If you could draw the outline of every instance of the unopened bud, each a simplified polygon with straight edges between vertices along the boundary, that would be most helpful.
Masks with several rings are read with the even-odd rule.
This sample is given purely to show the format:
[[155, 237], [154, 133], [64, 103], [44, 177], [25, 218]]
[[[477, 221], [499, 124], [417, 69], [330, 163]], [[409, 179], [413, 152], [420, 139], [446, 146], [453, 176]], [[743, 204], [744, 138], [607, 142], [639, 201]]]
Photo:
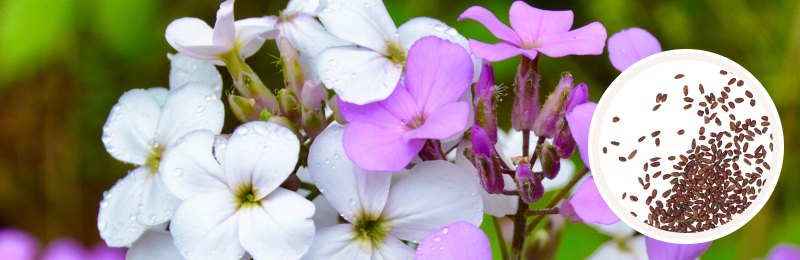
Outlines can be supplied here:
[[310, 81], [306, 81], [302, 89], [300, 100], [306, 110], [317, 111], [322, 110], [323, 105], [323, 101], [326, 100], [328, 94], [326, 88], [320, 84], [315, 84], [314, 82], [309, 80]]
[[573, 108], [581, 104], [588, 102], [589, 93], [588, 92], [588, 86], [584, 83], [580, 83], [572, 90], [567, 99], [564, 111], [566, 113], [571, 112]]
[[560, 159], [558, 155], [554, 146], [549, 143], [546, 143], [541, 146], [539, 153], [539, 160], [541, 164], [544, 176], [550, 179], [554, 179], [557, 175], [560, 170]]
[[251, 98], [246, 98], [241, 96], [233, 95], [229, 95], [229, 101], [231, 110], [237, 119], [244, 123], [252, 121], [258, 121], [259, 119], [260, 110], [255, 107], [255, 100]]
[[278, 103], [275, 96], [263, 83], [247, 64], [238, 52], [231, 52], [223, 57], [230, 74], [233, 78], [233, 82], [241, 96], [254, 99], [256, 111], [260, 111], [264, 109], [268, 109], [271, 111], [278, 111]]
[[476, 167], [481, 184], [488, 193], [493, 194], [499, 194], [503, 192], [504, 188], [504, 182], [501, 170], [500, 169], [500, 163], [495, 155], [494, 149], [486, 132], [484, 129], [477, 125], [473, 125], [471, 129], [471, 138], [474, 155], [473, 163]]
[[294, 92], [288, 89], [281, 89], [278, 93], [277, 97], [280, 105], [281, 116], [285, 117], [292, 121], [295, 125], [299, 125], [301, 118], [301, 111], [300, 111], [298, 98]]
[[290, 130], [297, 136], [298, 140], [302, 140], [302, 136], [299, 131], [295, 124], [290, 120], [287, 118], [280, 116], [271, 116], [265, 121], [274, 123], [284, 127]]
[[567, 118], [563, 118], [557, 123], [557, 127], [555, 135], [553, 139], [553, 145], [557, 153], [558, 157], [563, 158], [570, 158], [574, 151], [576, 146], [575, 142], [570, 131], [568, 123], [566, 119]]
[[320, 110], [314, 111], [303, 109], [302, 116], [301, 124], [308, 138], [313, 138], [320, 134], [327, 126], [327, 122], [324, 116], [324, 111]]
[[520, 164], [516, 170], [515, 175], [520, 197], [525, 203], [530, 203], [540, 200], [544, 193], [544, 188], [540, 181], [535, 178], [528, 164]]
[[497, 142], [497, 112], [495, 100], [495, 96], [497, 88], [494, 83], [494, 77], [493, 68], [487, 64], [489, 62], [484, 62], [482, 71], [478, 81], [475, 86], [474, 107], [475, 115], [474, 120], [476, 125], [483, 127], [486, 131], [493, 145]]
[[577, 215], [574, 209], [574, 208], [569, 200], [567, 200], [562, 203], [559, 209], [559, 213], [565, 218], [569, 220], [570, 222], [574, 223], [578, 223], [582, 222], [581, 218]]
[[278, 43], [278, 47], [280, 54], [281, 66], [285, 83], [286, 89], [289, 89], [297, 93], [301, 93], [301, 90], [304, 86], [304, 74], [300, 62], [300, 55], [297, 49], [295, 49], [287, 38], [281, 37]]
[[545, 102], [535, 123], [533, 131], [539, 137], [553, 138], [556, 130], [556, 124], [560, 119], [564, 117], [564, 107], [573, 85], [573, 78], [568, 75], [560, 80], [558, 85]]
[[539, 104], [539, 88], [538, 59], [531, 60], [523, 55], [515, 79], [515, 97], [512, 109], [512, 125], [515, 130], [520, 131], [529, 131], [533, 129], [534, 123], [539, 114], [540, 109]]

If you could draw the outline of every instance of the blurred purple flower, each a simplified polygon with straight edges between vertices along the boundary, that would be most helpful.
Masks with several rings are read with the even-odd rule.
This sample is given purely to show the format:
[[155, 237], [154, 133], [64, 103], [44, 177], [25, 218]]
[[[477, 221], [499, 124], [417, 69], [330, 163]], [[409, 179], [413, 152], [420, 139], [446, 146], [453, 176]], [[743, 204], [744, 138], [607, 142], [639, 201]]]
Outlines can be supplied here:
[[605, 202], [599, 192], [593, 179], [592, 175], [582, 183], [580, 185], [573, 196], [569, 200], [574, 212], [583, 222], [591, 224], [602, 224], [606, 225], [613, 224], [620, 221], [619, 217], [613, 212]]
[[39, 249], [39, 243], [35, 237], [21, 230], [10, 228], [5, 228], [0, 231], [0, 259], [11, 260], [32, 260], [37, 256]]
[[7, 260], [32, 260], [36, 259], [45, 260], [125, 260], [126, 249], [122, 248], [110, 248], [101, 242], [97, 244], [89, 250], [85, 249], [80, 243], [72, 239], [64, 238], [51, 242], [38, 258], [39, 252], [39, 244], [36, 238], [24, 231], [12, 228], [0, 229], [0, 259]]
[[420, 151], [427, 139], [444, 140], [465, 130], [469, 115], [469, 103], [458, 100], [469, 87], [473, 77], [473, 64], [469, 54], [465, 49], [458, 45], [433, 36], [428, 36], [417, 41], [411, 48], [408, 54], [405, 85], [399, 83], [392, 94], [385, 100], [364, 105], [358, 105], [338, 100], [339, 109], [348, 123], [344, 135], [344, 147], [348, 157], [364, 170], [397, 172], [405, 168]]
[[551, 57], [560, 57], [570, 55], [597, 55], [602, 54], [607, 36], [606, 28], [599, 21], [571, 31], [574, 15], [571, 10], [561, 11], [551, 11], [534, 8], [522, 1], [515, 1], [510, 8], [510, 17], [511, 28], [502, 23], [488, 10], [479, 6], [471, 7], [461, 14], [458, 20], [469, 19], [476, 20], [489, 29], [492, 34], [505, 41], [495, 44], [488, 44], [470, 39], [470, 48], [475, 56], [492, 62], [504, 60], [519, 55], [523, 55], [531, 59], [535, 58], [539, 52]]
[[485, 233], [479, 228], [468, 222], [461, 221], [449, 225], [439, 230], [438, 232], [432, 233], [423, 239], [417, 248], [415, 255], [415, 259], [458, 260], [485, 260], [492, 259], [492, 253], [489, 239]]
[[646, 245], [648, 257], [651, 260], [691, 260], [696, 259], [707, 250], [711, 243], [710, 242], [695, 244], [675, 244], [664, 242], [646, 236]]
[[634, 28], [624, 29], [608, 38], [608, 46], [609, 58], [613, 66], [619, 71], [623, 71], [638, 61], [652, 55], [662, 51], [660, 44], [654, 36], [644, 29], [633, 27]]
[[772, 248], [768, 255], [764, 260], [800, 260], [800, 248], [796, 245], [783, 243], [777, 245]]

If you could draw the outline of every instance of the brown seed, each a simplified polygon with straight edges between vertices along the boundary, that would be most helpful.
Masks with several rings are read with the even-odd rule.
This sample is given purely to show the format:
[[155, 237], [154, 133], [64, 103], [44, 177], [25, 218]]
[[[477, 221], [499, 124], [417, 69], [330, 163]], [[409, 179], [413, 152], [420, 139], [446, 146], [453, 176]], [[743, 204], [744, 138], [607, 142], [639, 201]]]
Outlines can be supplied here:
[[733, 114], [729, 114], [729, 118], [732, 120], [736, 120], [735, 117], [735, 115]]
[[650, 182], [650, 175], [648, 174], [646, 174], [645, 180], [646, 182]]
[[699, 134], [702, 135], [705, 133], [705, 129], [702, 125], [699, 130]]
[[735, 101], [737, 103], [741, 103], [745, 100], [742, 98], [736, 98]]
[[645, 190], [649, 189], [650, 185], [650, 183], [646, 183], [643, 188]]
[[638, 141], [639, 142], [641, 142], [647, 137], [643, 136], [639, 138]]
[[688, 96], [688, 85], [685, 85], [683, 88], [683, 90], [684, 96]]
[[757, 102], [753, 99], [751, 99], [750, 103], [751, 107], [754, 107], [756, 103]]
[[745, 95], [749, 98], [753, 98], [753, 95], [748, 89], [745, 93]]
[[639, 183], [643, 186], [644, 186], [644, 182], [642, 178], [640, 177], [638, 177]]
[[740, 80], [736, 83], [738, 84], [736, 85], [740, 87], [744, 85], [744, 81], [742, 80]]
[[655, 111], [659, 109], [661, 105], [662, 104], [657, 104], [659, 105], [654, 106], [652, 110], [653, 111]]
[[768, 170], [770, 170], [770, 167], [768, 163], [764, 162], [763, 161], [762, 166]]
[[727, 75], [727, 71], [723, 70], [720, 70], [720, 74], [723, 75]]
[[620, 119], [619, 117], [613, 117], [612, 120], [615, 124], [617, 122], [621, 120]]
[[676, 156], [670, 156], [669, 155], [668, 160], [673, 161], [671, 160], [675, 160]]
[[660, 162], [651, 162], [650, 165], [652, 167], [658, 167], [660, 166]]
[[736, 82], [736, 78], [731, 78], [728, 83], [727, 85], [731, 85], [735, 83]]
[[646, 200], [646, 204], [649, 205], [650, 205], [650, 204], [652, 201], [652, 196], [648, 196], [648, 198]]
[[661, 175], [661, 171], [657, 172], [653, 175], [653, 178], [657, 178]]
[[627, 161], [625, 157], [619, 157], [619, 159], [622, 163], [623, 162]]
[[637, 217], [637, 214], [633, 212], [629, 212], [635, 217]]
[[661, 102], [662, 94], [660, 93], [658, 93], [656, 97], [656, 101], [657, 103]]
[[603, 153], [606, 154], [607, 154], [607, 147], [603, 147]]
[[699, 90], [701, 94], [704, 94], [704, 88], [702, 84], [699, 85]]
[[725, 92], [730, 93], [731, 91], [730, 87], [726, 86], [723, 88], [725, 91]]
[[646, 173], [648, 169], [648, 164], [649, 163], [645, 162], [643, 168], [643, 169]]
[[678, 131], [677, 133], [678, 135], [682, 135], [686, 132], [682, 129]]
[[678, 79], [682, 78], [685, 76], [682, 74], [678, 74], [673, 78]]
[[692, 104], [689, 104], [683, 107], [685, 108], [683, 109], [687, 110], [691, 108], [692, 106]]
[[721, 120], [718, 118], [717, 119], [716, 117], [715, 122], [718, 126], [721, 126], [722, 124]]
[[663, 103], [667, 101], [667, 98], [668, 94], [663, 94], [661, 99], [661, 103]]
[[768, 126], [771, 124], [768, 122], [763, 122], [759, 124], [762, 126]]
[[627, 195], [626, 191], [624, 194], [623, 192], [622, 199], [624, 200], [626, 197], [626, 193]]
[[637, 202], [638, 200], [639, 199], [635, 196], [631, 195], [630, 197], [629, 195], [629, 199], [634, 202]]
[[732, 109], [735, 109], [735, 104], [732, 102], [728, 102], [728, 107]]
[[620, 143], [615, 141], [614, 141], [610, 142], [610, 143], [615, 146], [619, 146]]
[[660, 138], [656, 138], [655, 141], [656, 146], [660, 146]]
[[632, 151], [628, 156], [627, 159], [629, 160], [634, 158], [637, 152], [637, 150]]
[[684, 100], [684, 101], [689, 103], [693, 102], [693, 99], [689, 97], [685, 97]]
[[659, 131], [655, 131], [651, 133], [652, 138], [653, 137], [657, 137], [661, 132]]
[[671, 191], [670, 190], [666, 190], [668, 191], [665, 191], [662, 195], [663, 198], [667, 198], [669, 195]]
[[661, 159], [660, 157], [654, 157], [649, 160], [652, 162], [653, 162], [657, 161]]

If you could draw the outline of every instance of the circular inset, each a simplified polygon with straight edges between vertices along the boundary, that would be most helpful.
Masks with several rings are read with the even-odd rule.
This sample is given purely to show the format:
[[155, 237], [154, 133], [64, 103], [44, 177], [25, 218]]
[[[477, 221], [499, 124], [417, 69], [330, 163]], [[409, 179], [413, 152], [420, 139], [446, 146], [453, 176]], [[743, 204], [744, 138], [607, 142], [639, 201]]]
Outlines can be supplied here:
[[738, 229], [755, 216], [769, 198], [777, 182], [782, 164], [784, 144], [781, 124], [774, 104], [761, 84], [746, 70], [731, 60], [713, 53], [696, 50], [674, 50], [653, 55], [638, 62], [623, 72], [611, 85], [602, 97], [592, 120], [589, 141], [589, 159], [598, 189], [610, 208], [627, 224], [643, 234], [667, 242], [685, 244], [708, 242], [726, 235]]

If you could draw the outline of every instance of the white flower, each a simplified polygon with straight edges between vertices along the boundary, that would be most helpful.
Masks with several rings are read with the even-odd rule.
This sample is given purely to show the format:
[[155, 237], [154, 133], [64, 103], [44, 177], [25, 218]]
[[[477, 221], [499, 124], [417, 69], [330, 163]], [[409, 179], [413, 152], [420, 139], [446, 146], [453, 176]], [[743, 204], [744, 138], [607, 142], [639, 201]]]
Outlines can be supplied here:
[[648, 256], [645, 243], [645, 236], [641, 235], [634, 236], [635, 231], [622, 221], [621, 221], [611, 225], [604, 225], [594, 224], [592, 225], [600, 231], [612, 237], [612, 240], [602, 245], [591, 255], [587, 259], [595, 260], [610, 259], [637, 260], [647, 260]]
[[108, 152], [117, 160], [141, 166], [132, 171], [105, 193], [98, 215], [98, 227], [101, 236], [109, 246], [118, 247], [129, 245], [137, 239], [147, 227], [157, 225], [169, 221], [179, 201], [164, 186], [161, 178], [163, 170], [159, 169], [162, 153], [177, 148], [179, 138], [190, 131], [204, 129], [218, 134], [223, 124], [224, 117], [223, 104], [208, 86], [195, 83], [191, 83], [169, 92], [164, 88], [135, 89], [123, 94], [119, 101], [113, 108], [104, 127], [102, 140]]
[[199, 83], [210, 87], [217, 97], [222, 97], [222, 78], [216, 67], [209, 61], [197, 59], [191, 57], [180, 53], [176, 54], [169, 54], [168, 52], [167, 56], [171, 61], [171, 66], [169, 78], [169, 88], [172, 90], [176, 89], [190, 82]]
[[331, 125], [318, 137], [310, 149], [308, 163], [312, 179], [320, 190], [348, 223], [338, 225], [318, 230], [309, 253], [302, 259], [412, 259], [415, 251], [399, 240], [419, 241], [429, 234], [449, 224], [460, 221], [466, 221], [478, 226], [482, 220], [482, 203], [476, 192], [477, 186], [466, 177], [460, 168], [448, 162], [440, 161], [423, 162], [411, 169], [410, 173], [391, 186], [392, 173], [382, 172], [369, 172], [359, 169], [345, 154], [342, 144], [343, 125]]
[[256, 259], [299, 259], [307, 250], [314, 238], [314, 224], [311, 218], [315, 210], [313, 204], [294, 192], [278, 187], [293, 171], [298, 159], [299, 143], [295, 135], [289, 130], [273, 123], [258, 121], [246, 123], [238, 127], [226, 143], [222, 137], [215, 140], [214, 132], [206, 131], [194, 131], [181, 138], [186, 145], [165, 153], [162, 166], [164, 182], [170, 191], [183, 201], [177, 209], [169, 227], [175, 239], [175, 244], [183, 256], [189, 259], [238, 259], [246, 252]]
[[[149, 229], [135, 242], [134, 242], [126, 254], [126, 260], [183, 260], [186, 258], [183, 257], [175, 246], [172, 235], [166, 230]], [[239, 260], [250, 260], [252, 257], [248, 254], [244, 254]]]
[[[337, 37], [356, 44], [356, 46], [345, 46], [329, 48], [320, 52], [316, 60], [317, 71], [322, 82], [337, 93], [342, 100], [360, 105], [385, 99], [392, 93], [404, 70], [408, 51], [415, 41], [425, 36], [434, 35], [458, 44], [469, 51], [468, 41], [454, 29], [435, 19], [425, 17], [413, 18], [397, 29], [381, 0], [322, 0], [317, 11], [320, 20], [327, 30]], [[481, 61], [473, 57], [475, 81], [480, 73]]]
[[169, 44], [181, 53], [198, 59], [213, 60], [216, 65], [223, 65], [221, 57], [233, 50], [238, 50], [240, 55], [244, 58], [251, 56], [261, 47], [266, 39], [272, 39], [278, 34], [278, 30], [272, 26], [276, 23], [271, 17], [248, 18], [234, 22], [233, 11], [234, 0], [227, 0], [221, 4], [217, 14], [217, 19], [213, 29], [203, 21], [197, 18], [178, 18], [168, 25], [165, 36]]

